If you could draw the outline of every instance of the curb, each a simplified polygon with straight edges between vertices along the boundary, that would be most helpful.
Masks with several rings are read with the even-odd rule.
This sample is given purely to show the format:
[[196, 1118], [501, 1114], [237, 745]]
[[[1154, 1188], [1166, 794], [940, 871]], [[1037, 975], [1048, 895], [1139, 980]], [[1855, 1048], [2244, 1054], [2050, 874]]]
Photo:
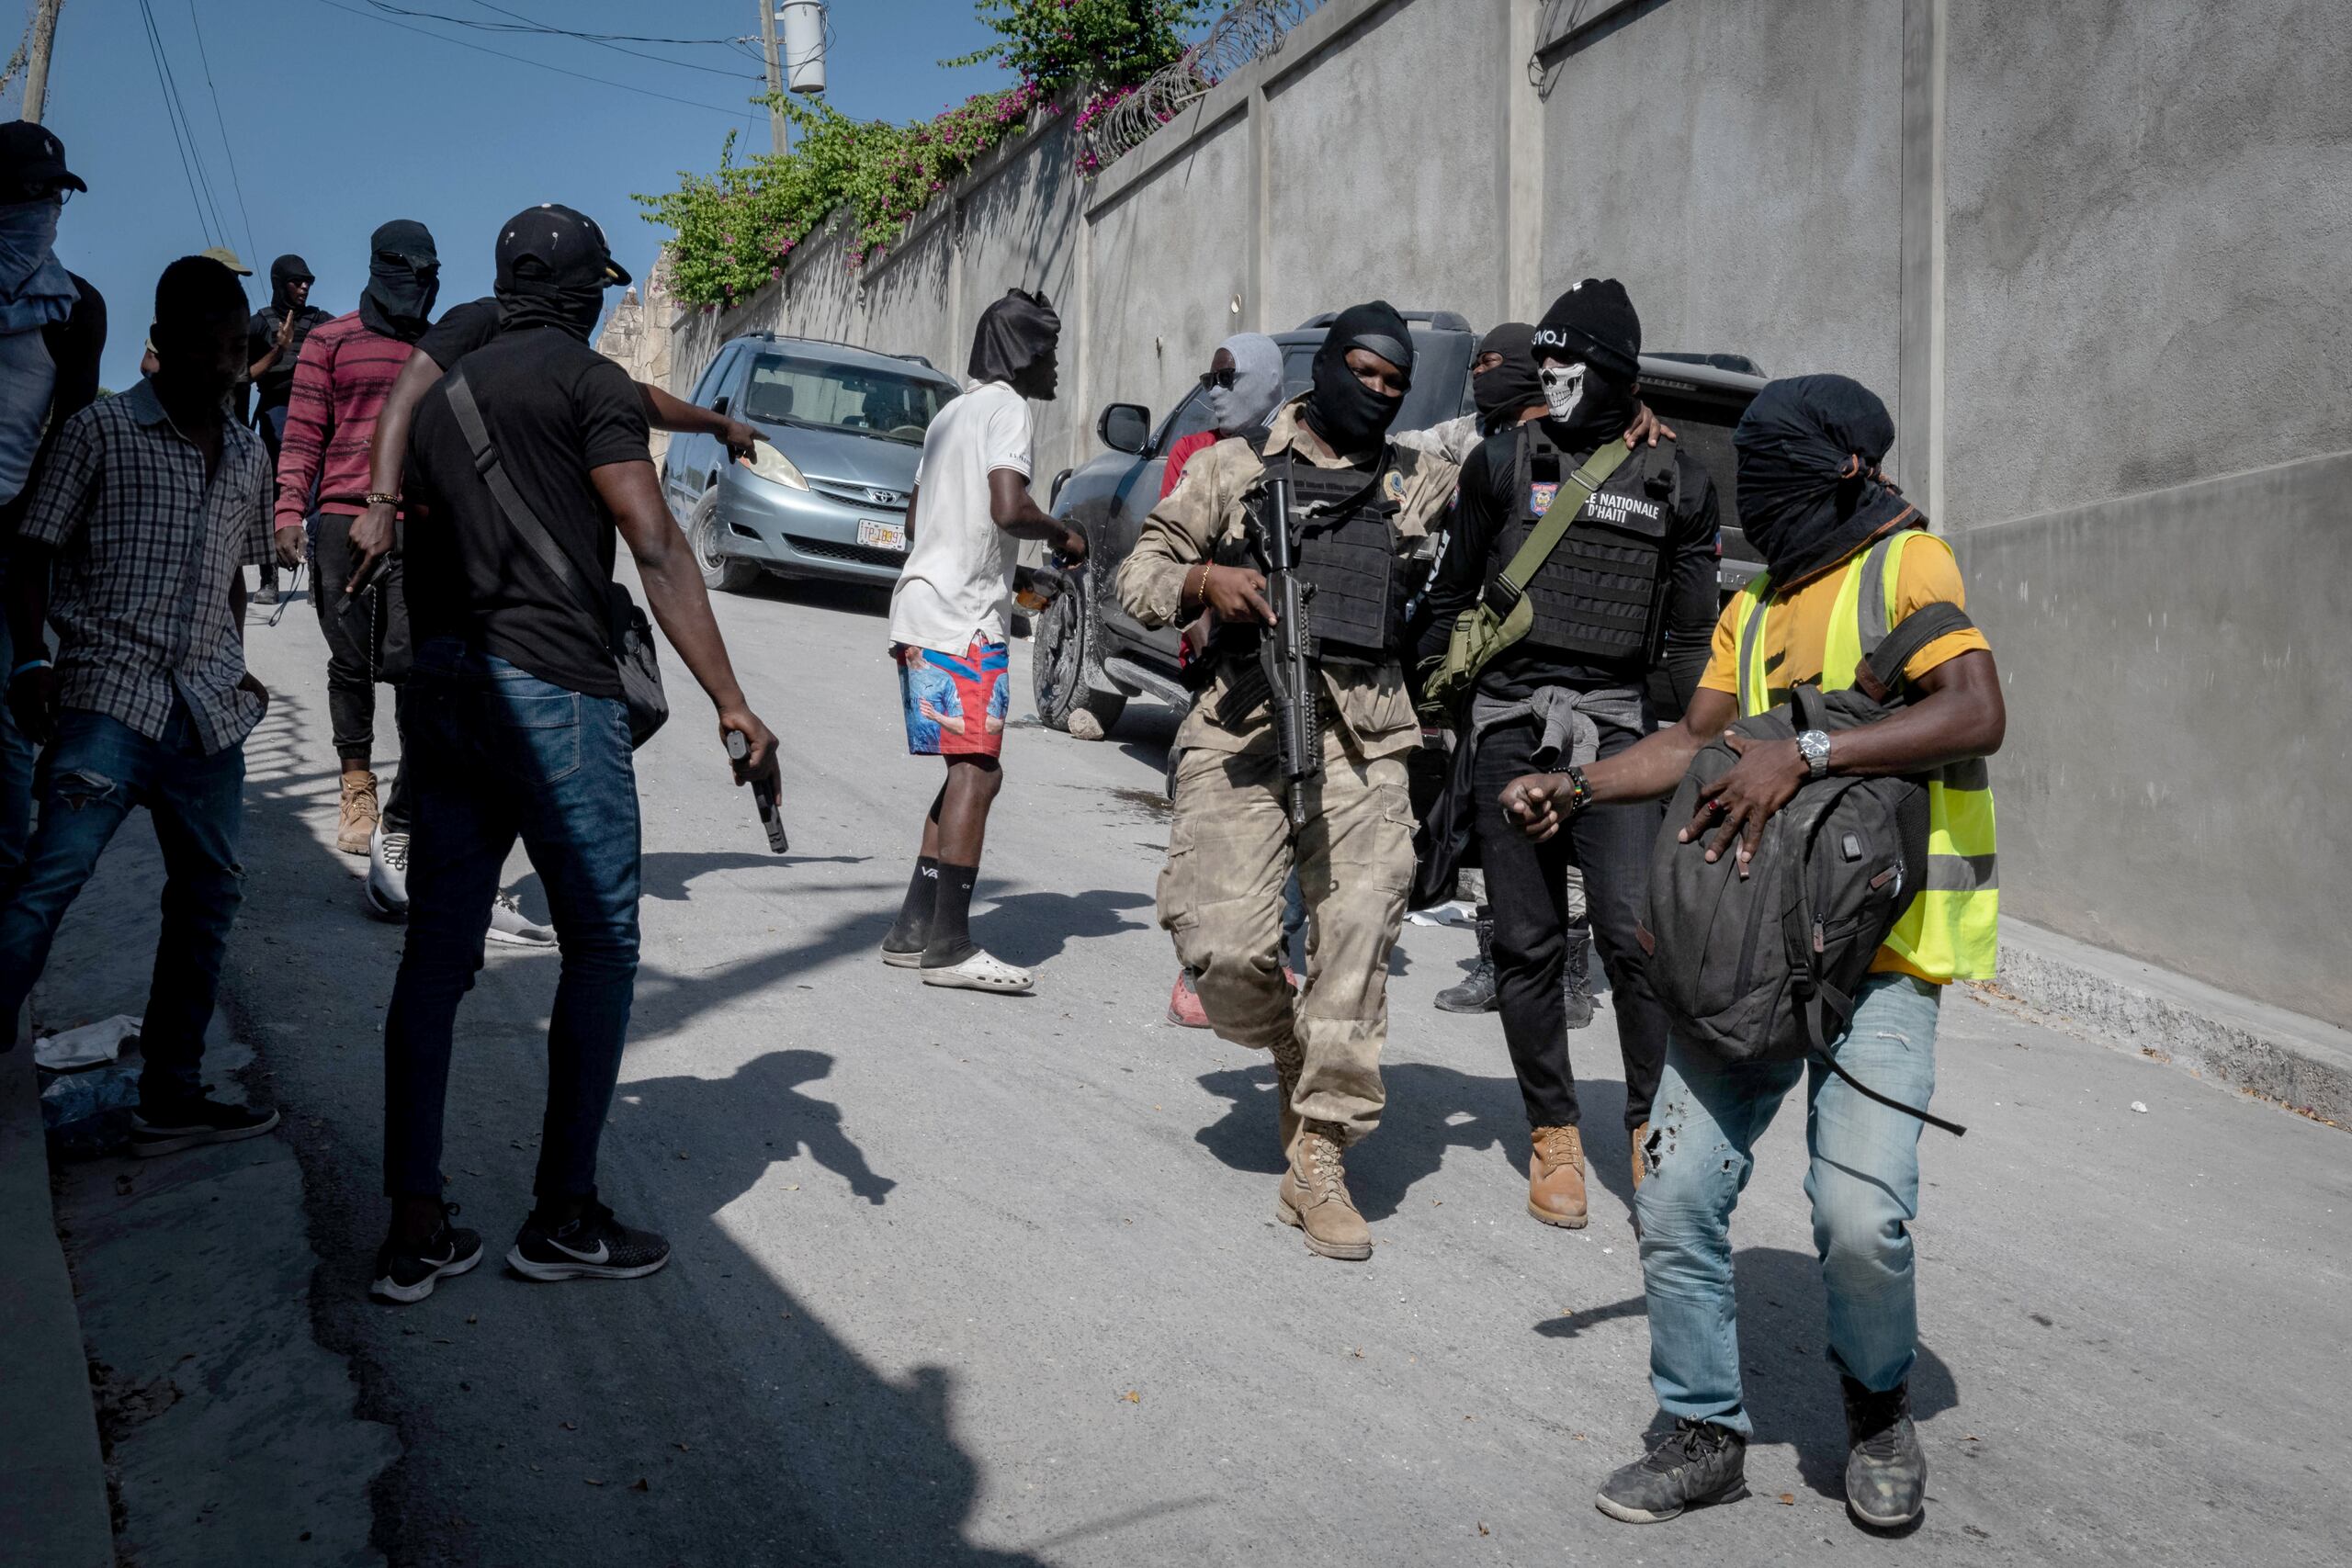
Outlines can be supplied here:
[[2352, 1130], [2352, 1032], [2304, 1015], [2262, 1004], [2035, 926], [2003, 918], [1997, 988], [2037, 1010], [2090, 1025], [2136, 1050], [2340, 1128]]
[[16, 1543], [7, 1549], [8, 1559], [56, 1568], [111, 1568], [116, 1560], [108, 1499], [78, 1310], [56, 1227], [31, 1045], [28, 1039], [0, 1056], [0, 1254], [9, 1260], [0, 1271], [0, 1540]]

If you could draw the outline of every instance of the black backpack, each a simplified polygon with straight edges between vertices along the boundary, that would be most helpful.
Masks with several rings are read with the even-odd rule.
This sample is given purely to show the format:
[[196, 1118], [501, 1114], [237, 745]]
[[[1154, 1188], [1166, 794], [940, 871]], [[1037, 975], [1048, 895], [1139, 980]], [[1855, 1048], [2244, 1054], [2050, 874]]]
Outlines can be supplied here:
[[[1721, 739], [1699, 751], [1674, 797], [1651, 858], [1648, 921], [1640, 934], [1655, 994], [1669, 1014], [1677, 1040], [1723, 1061], [1820, 1059], [1860, 1093], [1959, 1135], [1965, 1128], [1871, 1090], [1839, 1067], [1834, 1049], [1850, 1025], [1855, 996], [1883, 942], [1927, 882], [1928, 805], [1926, 777], [1830, 777], [1807, 782], [1767, 823], [1745, 879], [1731, 852], [1710, 863], [1705, 858], [1706, 834], [1682, 843], [1677, 835], [1697, 814], [1699, 790], [1732, 768], [1738, 755]], [[1869, 656], [1856, 687], [1826, 694], [1811, 683], [1793, 687], [1789, 703], [1731, 726], [1743, 737], [1786, 739], [1807, 728], [1835, 732], [1871, 723], [1904, 705], [1904, 666], [1921, 647], [1973, 624], [1957, 605], [1939, 602], [1907, 615]]]

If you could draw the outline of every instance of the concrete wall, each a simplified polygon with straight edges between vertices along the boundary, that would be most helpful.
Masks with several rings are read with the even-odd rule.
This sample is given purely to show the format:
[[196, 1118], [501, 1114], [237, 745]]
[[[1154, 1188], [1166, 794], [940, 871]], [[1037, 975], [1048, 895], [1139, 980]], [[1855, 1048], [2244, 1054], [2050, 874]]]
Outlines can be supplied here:
[[1998, 762], [2005, 908], [2064, 933], [2338, 1023], [2352, 1023], [2352, 952], [2333, 895], [2346, 834], [2328, 829], [2317, 802], [2352, 750], [2352, 657], [2344, 650], [2352, 391], [2352, 98], [2338, 84], [2352, 48], [2352, 7], [2335, 0], [2080, 0], [2030, 6], [1962, 0], [1328, 0], [1271, 56], [1233, 75], [1091, 183], [1072, 176], [1066, 118], [999, 152], [922, 216], [901, 248], [858, 271], [838, 239], [812, 241], [777, 286], [732, 312], [681, 317], [669, 356], [673, 385], [686, 388], [724, 337], [761, 326], [870, 343], [960, 370], [977, 311], [1008, 286], [1046, 287], [1065, 316], [1062, 399], [1039, 419], [1040, 477], [1092, 455], [1094, 412], [1113, 398], [1168, 409], [1228, 332], [1283, 328], [1370, 295], [1492, 321], [1526, 313], [1588, 273], [1625, 279], [1652, 347], [1739, 351], [1778, 374], [1841, 369], [1877, 389], [1898, 415], [1894, 469], [1958, 549], [2008, 683], [2012, 739]]

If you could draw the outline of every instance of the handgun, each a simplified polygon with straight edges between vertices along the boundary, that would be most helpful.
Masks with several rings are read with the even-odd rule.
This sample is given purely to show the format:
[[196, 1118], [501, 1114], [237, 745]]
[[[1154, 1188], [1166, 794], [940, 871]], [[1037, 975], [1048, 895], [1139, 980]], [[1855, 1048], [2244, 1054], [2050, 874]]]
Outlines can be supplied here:
[[[789, 850], [788, 837], [780, 814], [777, 791], [772, 775], [755, 775], [751, 781], [760, 820], [774, 852], [781, 855]], [[741, 733], [729, 730], [726, 737], [726, 749], [731, 761], [739, 764], [749, 761], [751, 745]]]

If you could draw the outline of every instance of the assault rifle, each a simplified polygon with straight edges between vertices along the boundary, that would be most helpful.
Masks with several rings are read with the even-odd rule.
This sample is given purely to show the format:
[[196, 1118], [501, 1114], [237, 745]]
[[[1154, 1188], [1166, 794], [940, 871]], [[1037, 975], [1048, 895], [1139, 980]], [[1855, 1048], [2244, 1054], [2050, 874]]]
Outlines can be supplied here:
[[1304, 784], [1321, 772], [1321, 737], [1317, 705], [1318, 679], [1312, 657], [1313, 645], [1306, 607], [1311, 590], [1297, 572], [1296, 544], [1291, 523], [1288, 482], [1270, 473], [1265, 513], [1257, 520], [1267, 569], [1266, 598], [1275, 615], [1275, 624], [1261, 632], [1260, 653], [1279, 746], [1282, 771], [1289, 784], [1289, 809], [1294, 827], [1303, 827], [1307, 818]]

